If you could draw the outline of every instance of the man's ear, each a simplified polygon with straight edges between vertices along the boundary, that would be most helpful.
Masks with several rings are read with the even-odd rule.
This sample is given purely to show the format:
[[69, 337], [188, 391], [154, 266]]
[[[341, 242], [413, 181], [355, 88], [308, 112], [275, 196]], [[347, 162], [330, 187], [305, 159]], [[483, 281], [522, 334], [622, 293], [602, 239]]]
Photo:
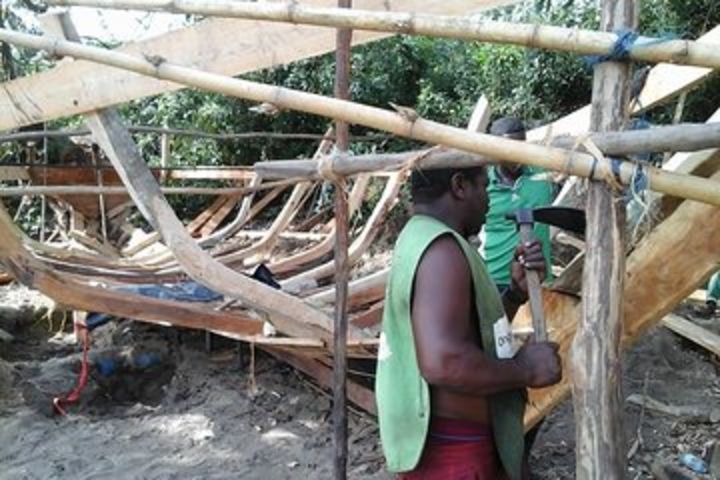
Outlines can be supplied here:
[[466, 197], [467, 185], [467, 179], [464, 174], [460, 172], [456, 172], [451, 176], [450, 181], [450, 192], [453, 197], [460, 200], [464, 199]]

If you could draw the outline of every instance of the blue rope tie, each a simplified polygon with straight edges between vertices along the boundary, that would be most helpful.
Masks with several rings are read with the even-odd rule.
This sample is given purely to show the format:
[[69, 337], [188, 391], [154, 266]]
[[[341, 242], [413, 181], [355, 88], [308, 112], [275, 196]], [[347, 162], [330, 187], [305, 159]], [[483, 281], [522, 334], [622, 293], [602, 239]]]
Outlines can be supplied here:
[[608, 53], [604, 55], [596, 55], [584, 57], [586, 62], [589, 66], [594, 66], [600, 63], [611, 61], [616, 61], [620, 62], [629, 60], [632, 49], [636, 46], [648, 46], [658, 44], [677, 39], [679, 35], [670, 33], [662, 35], [658, 37], [645, 37], [632, 30], [620, 30], [615, 32], [617, 36], [616, 40]]
[[594, 66], [600, 63], [611, 61], [625, 61], [629, 59], [631, 49], [635, 43], [640, 37], [638, 33], [631, 30], [623, 30], [616, 32], [617, 38], [614, 44], [606, 55], [596, 55], [584, 57], [589, 66]]

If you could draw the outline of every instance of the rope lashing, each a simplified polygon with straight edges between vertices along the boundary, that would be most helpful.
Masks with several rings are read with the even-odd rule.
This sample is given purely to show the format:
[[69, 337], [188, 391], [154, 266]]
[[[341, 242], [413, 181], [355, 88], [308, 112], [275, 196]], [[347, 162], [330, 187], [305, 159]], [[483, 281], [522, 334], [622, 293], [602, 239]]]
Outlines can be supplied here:
[[629, 60], [632, 49], [636, 46], [647, 46], [662, 43], [676, 39], [678, 35], [668, 34], [658, 37], [649, 37], [643, 36], [632, 30], [619, 30], [615, 32], [617, 37], [615, 42], [606, 55], [593, 55], [584, 57], [586, 62], [590, 66], [594, 66], [600, 63], [612, 61], [621, 62]]
[[593, 162], [588, 177], [590, 179], [606, 181], [614, 191], [619, 191], [623, 189], [620, 172], [620, 168], [623, 162], [621, 160], [613, 158], [608, 159], [591, 139], [588, 134], [580, 141], [593, 158]]
[[585, 59], [586, 63], [590, 66], [594, 66], [600, 63], [611, 61], [617, 61], [619, 62], [628, 60], [631, 49], [635, 43], [640, 38], [639, 34], [631, 30], [623, 30], [616, 32], [617, 38], [615, 42], [606, 55], [594, 55], [586, 56]]
[[318, 174], [322, 179], [335, 184], [340, 184], [344, 181], [343, 177], [334, 170], [334, 164], [336, 159], [339, 156], [337, 150], [334, 149], [329, 155], [324, 155], [318, 160], [317, 169]]

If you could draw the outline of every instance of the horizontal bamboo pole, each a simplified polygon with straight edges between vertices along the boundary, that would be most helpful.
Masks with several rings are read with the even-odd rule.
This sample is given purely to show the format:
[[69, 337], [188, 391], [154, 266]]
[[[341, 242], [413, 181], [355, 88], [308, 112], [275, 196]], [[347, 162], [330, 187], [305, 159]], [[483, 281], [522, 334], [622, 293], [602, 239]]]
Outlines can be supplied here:
[[[257, 131], [234, 133], [212, 133], [199, 130], [157, 127], [138, 125], [132, 125], [127, 128], [132, 133], [142, 133], [160, 135], [168, 135], [220, 141], [235, 141], [251, 139], [311, 140], [315, 141], [336, 139], [333, 135], [306, 133], [289, 133]], [[40, 140], [46, 138], [62, 138], [86, 136], [91, 134], [88, 129], [78, 129], [74, 130], [54, 130], [17, 132], [4, 135], [0, 135], [0, 143]], [[354, 142], [372, 142], [387, 139], [388, 135], [371, 135], [351, 136], [350, 139]]]
[[[280, 107], [320, 115], [390, 132], [397, 135], [487, 156], [496, 160], [536, 166], [577, 176], [604, 179], [611, 170], [610, 162], [606, 160], [599, 161], [590, 155], [551, 147], [546, 147], [489, 135], [474, 133], [414, 116], [411, 112], [394, 112], [352, 102], [200, 71], [172, 64], [161, 59], [151, 57], [143, 58], [95, 47], [0, 29], [0, 40], [16, 45], [46, 51], [54, 55], [75, 57], [206, 90], [259, 102], [270, 102]], [[670, 195], [720, 206], [720, 185], [714, 181], [687, 175], [676, 174], [645, 166], [644, 173], [650, 189]], [[630, 184], [636, 173], [636, 165], [630, 162], [619, 162], [614, 166], [620, 183]], [[478, 159], [476, 163], [482, 163], [485, 159]]]
[[[605, 155], [621, 155], [673, 151], [688, 152], [720, 147], [720, 122], [707, 124], [689, 124], [666, 126], [642, 130], [594, 133], [589, 137]], [[336, 173], [350, 176], [373, 169], [377, 171], [392, 171], [402, 168], [412, 157], [420, 157], [416, 165], [423, 168], [436, 168], [448, 165], [463, 166], [475, 165], [482, 162], [490, 163], [492, 159], [481, 157], [467, 152], [442, 150], [425, 150], [386, 154], [373, 154], [336, 157], [334, 167]], [[320, 177], [317, 160], [300, 159], [298, 160], [279, 160], [258, 162], [254, 164], [255, 171], [267, 179], [290, 178], [303, 178], [316, 179]], [[551, 139], [551, 145], [562, 148], [573, 149], [578, 141], [576, 137], [562, 136]]]
[[[655, 127], [647, 129], [610, 132], [599, 132], [591, 134], [590, 138], [605, 155], [621, 155], [668, 152], [689, 152], [720, 147], [720, 122], [715, 123], [689, 124], [680, 124]], [[556, 147], [572, 149], [579, 139], [571, 136], [560, 136], [552, 139], [550, 144]]]
[[[0, 187], [0, 197], [6, 197], [32, 195], [129, 195], [125, 186], [90, 186], [84, 185], [52, 186], [32, 185], [20, 187]], [[162, 194], [171, 195], [179, 194], [198, 195], [242, 195], [263, 190], [296, 183], [296, 179], [288, 179], [263, 184], [256, 187], [225, 187], [221, 188], [203, 187], [161, 187]]]
[[[618, 39], [618, 35], [613, 33], [562, 27], [492, 21], [473, 15], [455, 16], [414, 13], [331, 8], [308, 7], [294, 3], [252, 2], [224, 0], [48, 0], [47, 4], [61, 6], [82, 6], [121, 9], [132, 9], [273, 21], [414, 35], [422, 35], [518, 45], [529, 47], [572, 52], [583, 55], [606, 55], [612, 51]], [[657, 63], [664, 62], [715, 68], [720, 68], [720, 45], [704, 44], [686, 40], [670, 40], [642, 37], [629, 50], [629, 58], [642, 62]]]

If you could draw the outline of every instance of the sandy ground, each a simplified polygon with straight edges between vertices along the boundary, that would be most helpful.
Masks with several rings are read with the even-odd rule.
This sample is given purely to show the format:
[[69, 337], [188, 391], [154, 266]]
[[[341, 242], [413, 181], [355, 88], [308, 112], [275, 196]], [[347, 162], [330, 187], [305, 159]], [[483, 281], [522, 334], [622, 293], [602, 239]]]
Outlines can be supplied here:
[[[45, 301], [20, 286], [0, 289], [0, 327], [16, 337], [10, 342], [0, 341], [0, 479], [273, 479], [296, 478], [324, 479], [332, 476], [332, 448], [329, 398], [294, 370], [258, 353], [254, 375], [250, 374], [247, 351], [242, 365], [233, 344], [218, 341], [212, 354], [204, 352], [204, 335], [121, 321], [99, 328], [93, 338], [92, 361], [104, 355], [127, 358], [150, 352], [160, 360], [153, 366], [106, 377], [94, 372], [80, 404], [70, 408], [68, 417], [49, 417], [49, 395], [67, 390], [75, 383], [80, 356], [78, 347], [62, 335], [49, 337], [47, 320], [38, 320], [33, 307]], [[660, 328], [644, 338], [626, 357], [625, 393], [644, 393], [672, 405], [720, 405], [720, 384], [717, 365], [706, 352]], [[640, 432], [643, 441], [631, 458], [627, 479], [650, 478], [650, 466], [657, 462], [676, 463], [679, 453], [692, 452], [700, 456], [712, 440], [720, 440], [719, 426], [660, 415], [629, 404], [624, 421], [630, 445]], [[531, 457], [536, 479], [574, 479], [574, 429], [570, 402], [566, 402], [546, 420]], [[384, 472], [376, 425], [370, 417], [352, 413], [351, 424], [349, 478], [378, 480], [392, 478]], [[720, 318], [703, 324], [720, 332]]]

